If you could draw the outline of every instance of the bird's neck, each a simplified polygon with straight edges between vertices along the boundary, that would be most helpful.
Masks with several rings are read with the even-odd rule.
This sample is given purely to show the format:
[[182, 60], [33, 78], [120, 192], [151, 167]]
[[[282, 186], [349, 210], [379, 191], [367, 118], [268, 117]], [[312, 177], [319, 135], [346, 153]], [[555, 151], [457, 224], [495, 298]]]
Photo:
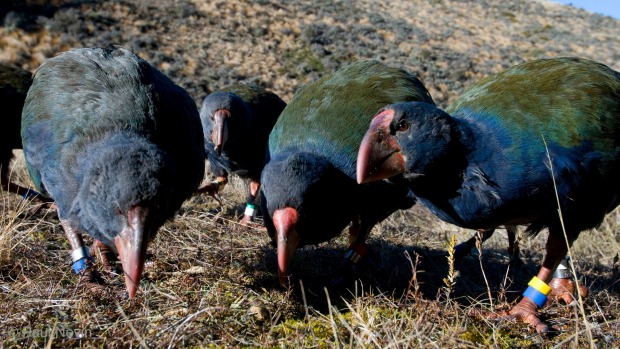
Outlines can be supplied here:
[[428, 167], [423, 175], [415, 175], [407, 179], [410, 183], [410, 187], [417, 196], [423, 197], [433, 200], [447, 199], [456, 195], [458, 190], [462, 186], [463, 174], [468, 165], [468, 155], [472, 150], [471, 146], [473, 139], [469, 126], [460, 120], [453, 118], [449, 118], [448, 121], [451, 132], [449, 141], [444, 144], [444, 155], [433, 160], [432, 164]]

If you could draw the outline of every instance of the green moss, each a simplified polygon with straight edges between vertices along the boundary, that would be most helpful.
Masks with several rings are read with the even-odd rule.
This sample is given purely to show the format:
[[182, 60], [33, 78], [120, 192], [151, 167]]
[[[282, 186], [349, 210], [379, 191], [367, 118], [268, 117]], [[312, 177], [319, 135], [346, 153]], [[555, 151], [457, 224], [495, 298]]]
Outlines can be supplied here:
[[530, 339], [514, 337], [514, 334], [507, 330], [501, 329], [494, 329], [486, 324], [479, 327], [472, 326], [468, 327], [466, 332], [463, 333], [459, 336], [464, 340], [477, 344], [481, 344], [485, 346], [503, 348], [524, 348], [533, 346], [537, 344]]
[[[304, 319], [288, 319], [273, 328], [273, 336], [279, 339], [286, 338], [288, 343], [296, 343], [304, 347], [310, 347], [327, 348], [332, 347], [334, 336], [331, 324], [327, 318], [309, 318], [308, 320]], [[343, 336], [348, 336], [344, 331], [338, 331], [339, 340], [345, 340]]]

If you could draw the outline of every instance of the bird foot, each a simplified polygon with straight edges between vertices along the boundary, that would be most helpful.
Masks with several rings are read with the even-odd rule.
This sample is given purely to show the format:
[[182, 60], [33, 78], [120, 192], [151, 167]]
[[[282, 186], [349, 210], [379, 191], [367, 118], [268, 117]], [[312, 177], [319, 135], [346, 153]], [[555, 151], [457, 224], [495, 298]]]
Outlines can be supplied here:
[[95, 240], [91, 249], [92, 250], [91, 255], [96, 255], [98, 260], [101, 262], [104, 271], [110, 274], [117, 274], [116, 263], [117, 259], [116, 255], [111, 248], [107, 246], [98, 240]]
[[82, 287], [88, 291], [95, 294], [102, 294], [107, 292], [106, 282], [102, 277], [93, 267], [89, 267], [83, 271], [79, 274], [78, 283], [78, 287]]
[[201, 194], [205, 194], [212, 197], [221, 205], [222, 203], [221, 198], [219, 194], [220, 185], [219, 182], [213, 181], [215, 182], [208, 183], [198, 188], [197, 192], [195, 193]]
[[541, 321], [537, 314], [537, 305], [528, 298], [524, 297], [518, 304], [508, 311], [501, 311], [495, 312], [476, 309], [470, 311], [470, 316], [480, 316], [489, 320], [508, 321], [514, 320], [522, 322], [535, 329], [538, 334], [546, 334], [548, 331], [548, 326]]
[[[576, 283], [570, 278], [554, 278], [550, 281], [549, 286], [553, 289], [549, 296], [549, 298], [555, 301], [563, 300], [567, 304], [573, 304], [576, 300], [575, 296], [577, 290]], [[579, 284], [579, 291], [583, 297], [587, 297], [588, 293], [587, 286]]]
[[265, 226], [254, 221], [252, 216], [244, 215], [244, 216], [239, 222], [239, 224], [250, 228], [266, 230]]

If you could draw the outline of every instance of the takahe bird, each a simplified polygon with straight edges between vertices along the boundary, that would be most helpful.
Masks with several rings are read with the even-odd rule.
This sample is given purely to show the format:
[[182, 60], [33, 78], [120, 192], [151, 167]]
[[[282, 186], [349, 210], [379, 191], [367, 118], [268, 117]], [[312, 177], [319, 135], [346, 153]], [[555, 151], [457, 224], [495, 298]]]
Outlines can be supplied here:
[[[547, 326], [541, 322], [536, 313], [551, 289], [547, 286], [555, 269], [567, 253], [568, 248], [583, 230], [595, 228], [620, 202], [620, 74], [604, 65], [593, 61], [575, 58], [533, 60], [484, 79], [470, 88], [444, 112], [429, 104], [421, 103], [397, 103], [383, 108], [373, 120], [360, 148], [357, 166], [358, 182], [363, 183], [402, 174], [417, 198], [444, 221], [470, 229], [492, 229], [501, 225], [528, 225], [527, 232], [534, 234], [547, 226], [549, 235], [542, 267], [519, 303], [509, 313], [536, 328], [538, 332], [547, 332]], [[572, 281], [553, 279], [552, 291], [574, 287]], [[558, 203], [561, 210], [561, 220], [558, 214]], [[568, 238], [565, 242], [563, 227]]]
[[22, 149], [22, 143], [20, 135], [21, 117], [22, 110], [25, 98], [32, 81], [30, 72], [20, 68], [4, 63], [0, 63], [0, 103], [3, 108], [2, 128], [0, 126], [0, 182], [2, 190], [21, 195], [25, 198], [38, 198], [46, 201], [33, 190], [21, 186], [10, 181], [10, 163], [13, 158], [13, 149]]
[[250, 179], [250, 191], [246, 204], [246, 208], [242, 222], [247, 223], [253, 220], [255, 208], [255, 201], [260, 185], [260, 175], [264, 165], [267, 149], [267, 143], [269, 135], [280, 114], [287, 104], [275, 94], [253, 84], [238, 84], [212, 93], [203, 99], [200, 114], [205, 140], [205, 151], [212, 173], [216, 176], [216, 180], [201, 187], [198, 191], [208, 193], [218, 198], [217, 194], [228, 181], [228, 174], [233, 173], [241, 177]]
[[175, 214], [182, 204], [197, 188], [204, 174], [204, 149], [202, 129], [195, 103], [188, 93], [144, 60], [123, 47], [109, 48], [89, 48], [70, 50], [47, 60], [36, 72], [25, 102], [22, 121], [22, 136], [25, 157], [31, 178], [39, 190], [50, 195], [56, 202], [59, 218], [73, 249], [74, 272], [88, 276], [91, 259], [82, 242], [82, 231], [108, 246], [117, 248], [120, 258], [130, 299], [135, 296], [142, 273], [148, 244], [154, 238], [158, 228]]
[[265, 166], [261, 178], [261, 202], [266, 228], [277, 247], [278, 271], [281, 285], [287, 281], [289, 261], [297, 247], [327, 241], [341, 233], [348, 224], [352, 223], [349, 231], [352, 242], [344, 261], [343, 266], [357, 261], [366, 251], [363, 241], [374, 225], [398, 209], [410, 208], [416, 202], [405, 184], [395, 185], [387, 181], [360, 186], [355, 181], [356, 159], [358, 148], [368, 124], [377, 110], [384, 105], [399, 101], [422, 101], [432, 105], [433, 101], [428, 92], [417, 78], [401, 69], [392, 68], [375, 61], [354, 63], [299, 89], [282, 113], [269, 138], [269, 161]]

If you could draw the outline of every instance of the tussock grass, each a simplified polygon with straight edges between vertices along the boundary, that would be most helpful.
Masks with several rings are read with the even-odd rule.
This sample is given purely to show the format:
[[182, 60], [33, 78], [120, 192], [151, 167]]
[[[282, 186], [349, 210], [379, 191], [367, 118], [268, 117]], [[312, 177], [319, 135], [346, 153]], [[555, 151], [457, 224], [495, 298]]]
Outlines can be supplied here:
[[[355, 280], [340, 288], [325, 289], [347, 246], [346, 234], [328, 243], [304, 248], [297, 252], [292, 262], [293, 284], [288, 290], [278, 287], [275, 252], [265, 231], [241, 226], [235, 222], [241, 217], [247, 184], [233, 178], [222, 194], [224, 201], [222, 207], [209, 197], [194, 197], [185, 204], [174, 221], [164, 225], [150, 249], [148, 263], [137, 299], [132, 302], [126, 298], [121, 276], [106, 275], [106, 292], [96, 293], [80, 285], [70, 269], [70, 248], [53, 212], [27, 213], [34, 205], [14, 195], [0, 193], [0, 256], [0, 342], [2, 347], [139, 347], [144, 348], [209, 347], [430, 348], [601, 347], [620, 347], [620, 284], [618, 280], [619, 210], [610, 214], [599, 229], [583, 233], [571, 249], [580, 281], [590, 287], [591, 294], [583, 301], [585, 320], [577, 307], [554, 303], [542, 310], [542, 317], [553, 329], [547, 337], [541, 337], [525, 326], [509, 321], [491, 321], [468, 315], [472, 309], [495, 310], [507, 309], [516, 301], [541, 262], [546, 234], [521, 241], [523, 266], [510, 271], [504, 232], [500, 230], [482, 246], [481, 255], [450, 262], [448, 250], [474, 233], [439, 221], [421, 207], [397, 213], [376, 227], [368, 242], [373, 252], [356, 269]], [[23, 163], [15, 166], [17, 176], [24, 175]], [[588, 322], [592, 335], [591, 340], [585, 331], [584, 320]]]

